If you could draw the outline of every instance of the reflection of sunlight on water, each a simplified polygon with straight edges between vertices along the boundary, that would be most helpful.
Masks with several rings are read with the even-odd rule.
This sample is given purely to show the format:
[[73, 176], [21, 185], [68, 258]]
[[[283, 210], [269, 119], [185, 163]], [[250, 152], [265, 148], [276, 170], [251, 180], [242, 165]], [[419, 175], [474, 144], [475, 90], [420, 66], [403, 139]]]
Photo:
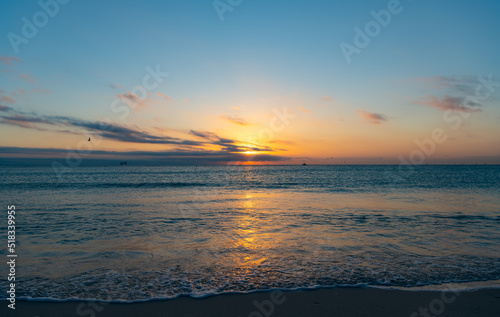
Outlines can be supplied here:
[[242, 198], [236, 202], [236, 208], [239, 212], [232, 222], [226, 227], [227, 231], [225, 245], [228, 249], [233, 266], [241, 268], [246, 270], [254, 268], [260, 265], [267, 260], [266, 253], [270, 251], [272, 238], [270, 234], [265, 232], [266, 228], [271, 224], [266, 217], [257, 215], [268, 211], [262, 209], [256, 210], [254, 201], [257, 195], [247, 193], [239, 197]]

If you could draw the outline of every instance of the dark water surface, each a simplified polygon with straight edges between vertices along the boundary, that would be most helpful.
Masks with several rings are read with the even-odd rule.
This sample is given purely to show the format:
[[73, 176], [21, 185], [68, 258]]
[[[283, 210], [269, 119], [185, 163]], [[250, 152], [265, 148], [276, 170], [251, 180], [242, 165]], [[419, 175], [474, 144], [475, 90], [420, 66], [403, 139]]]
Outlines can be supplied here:
[[[290, 166], [146, 167], [123, 166], [119, 167], [77, 167], [58, 177], [50, 167], [0, 167], [0, 194], [5, 217], [0, 232], [6, 238], [7, 205], [16, 205], [17, 261], [17, 296], [23, 297], [68, 299], [135, 300], [173, 297], [183, 294], [198, 296], [236, 291], [242, 292], [278, 288], [285, 289], [342, 285], [414, 286], [452, 282], [493, 281], [500, 279], [500, 166], [420, 166], [411, 168], [394, 166]], [[7, 289], [8, 265], [0, 265], [0, 289]], [[6, 260], [7, 250], [2, 248], [1, 256]]]

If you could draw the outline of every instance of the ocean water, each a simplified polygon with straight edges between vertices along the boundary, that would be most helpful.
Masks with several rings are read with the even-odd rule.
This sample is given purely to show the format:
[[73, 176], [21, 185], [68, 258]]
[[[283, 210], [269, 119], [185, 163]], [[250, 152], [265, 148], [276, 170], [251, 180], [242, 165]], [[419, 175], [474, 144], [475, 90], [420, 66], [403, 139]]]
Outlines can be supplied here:
[[[131, 301], [191, 295], [195, 297], [232, 292], [341, 286], [375, 286], [412, 287], [450, 283], [483, 282], [487, 285], [500, 279], [500, 166], [299, 166], [138, 167], [132, 166], [76, 167], [59, 176], [49, 167], [0, 167], [0, 195], [4, 212], [0, 233], [7, 241], [7, 205], [16, 205], [16, 289], [18, 297], [31, 298], [116, 300]], [[0, 268], [0, 289], [7, 289], [8, 266], [4, 263]], [[7, 250], [2, 247], [0, 256], [7, 261]]]

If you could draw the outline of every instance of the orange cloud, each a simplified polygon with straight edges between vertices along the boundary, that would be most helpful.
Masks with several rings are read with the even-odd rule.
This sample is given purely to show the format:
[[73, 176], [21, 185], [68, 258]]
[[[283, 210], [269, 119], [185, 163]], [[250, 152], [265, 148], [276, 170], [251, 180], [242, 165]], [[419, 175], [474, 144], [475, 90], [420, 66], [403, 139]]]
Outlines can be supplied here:
[[14, 62], [19, 62], [21, 61], [20, 58], [12, 56], [0, 56], [0, 62], [10, 65], [13, 65]]
[[160, 92], [158, 92], [155, 94], [163, 98], [168, 101], [172, 100], [171, 99], [171, 98]]
[[221, 118], [225, 120], [238, 125], [244, 126], [251, 125], [247, 121], [241, 118], [234, 116], [224, 115], [219, 118]]
[[126, 92], [121, 94], [116, 95], [117, 97], [118, 98], [124, 101], [128, 104], [135, 110], [141, 110], [137, 107], [141, 107], [143, 108], [148, 105], [152, 101], [147, 98], [147, 97], [143, 99], [138, 96], [134, 93], [129, 91]]
[[313, 113], [315, 111], [309, 110], [299, 106], [298, 108], [303, 112], [309, 113]]
[[357, 113], [362, 117], [369, 122], [373, 124], [380, 124], [386, 121], [387, 121], [386, 116], [382, 114], [374, 113], [362, 110], [357, 110]]
[[13, 98], [9, 97], [4, 95], [4, 97], [3, 95], [0, 99], [0, 102], [13, 103], [15, 102]]
[[20, 88], [13, 92], [12, 91], [12, 95], [16, 96], [20, 96], [27, 95], [31, 93], [36, 92], [42, 94], [46, 94], [52, 92], [52, 90], [48, 89], [35, 88], [28, 91], [22, 88]]

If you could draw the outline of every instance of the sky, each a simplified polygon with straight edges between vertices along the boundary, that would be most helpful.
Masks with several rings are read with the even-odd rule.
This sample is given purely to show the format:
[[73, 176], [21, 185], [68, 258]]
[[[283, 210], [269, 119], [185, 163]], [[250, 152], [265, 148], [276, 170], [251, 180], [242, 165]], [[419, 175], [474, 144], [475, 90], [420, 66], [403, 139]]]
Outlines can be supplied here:
[[68, 165], [77, 165], [89, 159], [138, 160], [169, 164], [369, 164], [500, 163], [500, 43], [500, 1], [406, 0], [372, 1], [282, 0], [206, 0], [128, 1], [59, 0], [24, 1], [0, 0], [0, 160], [33, 159], [57, 159]]

